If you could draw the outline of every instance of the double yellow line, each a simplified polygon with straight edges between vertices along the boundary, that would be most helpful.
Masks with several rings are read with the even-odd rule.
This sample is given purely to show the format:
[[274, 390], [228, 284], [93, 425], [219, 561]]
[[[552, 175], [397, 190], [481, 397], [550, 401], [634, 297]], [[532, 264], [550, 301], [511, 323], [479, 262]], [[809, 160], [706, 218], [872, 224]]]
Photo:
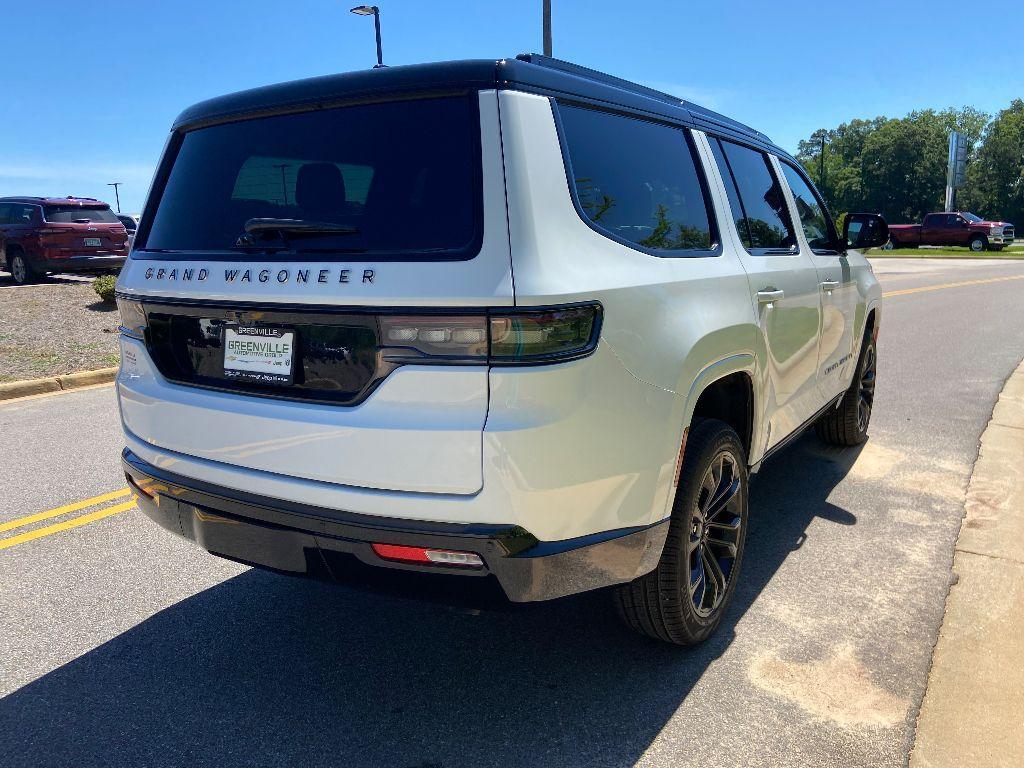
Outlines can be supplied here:
[[929, 285], [904, 289], [887, 291], [882, 294], [884, 298], [959, 287], [979, 285], [1024, 279], [1024, 275], [1014, 275], [999, 277], [969, 280], [957, 282], [933, 285]]
[[[130, 509], [135, 505], [135, 499], [130, 490], [126, 488], [121, 490], [105, 494], [5, 522], [0, 523], [0, 534], [42, 521], [52, 519], [98, 506], [99, 509], [53, 524], [8, 537], [0, 538], [0, 551], [26, 542], [82, 526]], [[108, 505], [126, 497], [127, 501]]]

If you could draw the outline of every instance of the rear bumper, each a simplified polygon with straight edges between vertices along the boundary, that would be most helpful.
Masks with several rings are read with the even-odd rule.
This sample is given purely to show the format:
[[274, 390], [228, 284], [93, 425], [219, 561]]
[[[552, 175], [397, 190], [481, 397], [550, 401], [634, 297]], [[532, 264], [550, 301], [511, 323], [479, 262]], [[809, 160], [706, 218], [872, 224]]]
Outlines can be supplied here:
[[[547, 600], [629, 581], [655, 567], [668, 534], [668, 519], [647, 527], [614, 530], [556, 542], [543, 542], [518, 525], [435, 523], [344, 512], [254, 495], [179, 476], [147, 463], [125, 448], [121, 459], [128, 481], [139, 491], [139, 508], [161, 526], [222, 557], [286, 573], [344, 581], [372, 581], [374, 576], [403, 571], [446, 577], [458, 592], [467, 579], [491, 577], [512, 602]], [[372, 550], [372, 542], [473, 552], [480, 556], [485, 566], [473, 569], [439, 565], [412, 565], [383, 560]]]
[[74, 254], [68, 255], [64, 253], [54, 254], [50, 252], [44, 252], [46, 257], [33, 259], [29, 259], [32, 266], [38, 270], [55, 272], [59, 271], [78, 272], [110, 271], [120, 269], [124, 264], [127, 258], [127, 252]]

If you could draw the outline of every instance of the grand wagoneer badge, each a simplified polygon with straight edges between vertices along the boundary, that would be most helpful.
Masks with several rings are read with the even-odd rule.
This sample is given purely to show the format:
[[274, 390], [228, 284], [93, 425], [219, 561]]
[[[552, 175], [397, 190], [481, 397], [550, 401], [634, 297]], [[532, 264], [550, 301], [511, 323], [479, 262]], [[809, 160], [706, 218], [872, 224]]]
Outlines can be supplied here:
[[[298, 284], [352, 283], [373, 284], [376, 270], [371, 269], [355, 270], [348, 268], [326, 268], [315, 270], [307, 268], [277, 268], [232, 267], [224, 269], [224, 283], [250, 283], [254, 282], [286, 284], [291, 282]], [[204, 282], [210, 277], [210, 269], [200, 268], [171, 266], [169, 267], [148, 267], [144, 274], [145, 280], [159, 280], [189, 282]]]

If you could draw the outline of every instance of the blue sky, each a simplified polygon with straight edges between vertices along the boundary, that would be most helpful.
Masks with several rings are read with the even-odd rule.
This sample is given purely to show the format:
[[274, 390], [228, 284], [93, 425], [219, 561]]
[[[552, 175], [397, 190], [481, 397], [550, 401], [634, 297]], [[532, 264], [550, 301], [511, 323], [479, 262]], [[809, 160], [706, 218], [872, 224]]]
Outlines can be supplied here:
[[[1024, 27], [1024, 2], [996, 0], [971, 4], [941, 0], [858, 0], [845, 3], [727, 0], [717, 2], [553, 0], [554, 55], [666, 90], [755, 126], [791, 152], [811, 131], [858, 117], [901, 116], [916, 108], [971, 105], [993, 113], [1024, 94], [1024, 68], [1019, 47], [1011, 43]], [[247, 87], [369, 66], [374, 60], [372, 20], [347, 13], [351, 3], [332, 0], [91, 0], [46, 0], [42, 2], [10, 2], [4, 13], [5, 34], [0, 139], [0, 194], [76, 194], [114, 200], [107, 181], [122, 181], [122, 210], [138, 212], [172, 120], [185, 106], [202, 99]], [[470, 1], [381, 0], [385, 63], [404, 64], [447, 59], [508, 56], [541, 49], [540, 0]]]

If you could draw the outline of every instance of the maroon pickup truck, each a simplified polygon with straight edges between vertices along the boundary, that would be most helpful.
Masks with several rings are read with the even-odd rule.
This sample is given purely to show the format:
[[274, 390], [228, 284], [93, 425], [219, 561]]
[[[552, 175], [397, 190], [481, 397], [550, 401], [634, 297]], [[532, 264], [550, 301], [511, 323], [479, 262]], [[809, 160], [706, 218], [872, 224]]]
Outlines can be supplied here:
[[986, 221], [969, 212], [942, 212], [926, 214], [922, 224], [889, 225], [890, 240], [885, 248], [915, 248], [921, 245], [936, 246], [954, 246], [967, 247], [976, 252], [987, 250], [999, 251], [1014, 241], [1014, 225], [1007, 222], [996, 222]]

